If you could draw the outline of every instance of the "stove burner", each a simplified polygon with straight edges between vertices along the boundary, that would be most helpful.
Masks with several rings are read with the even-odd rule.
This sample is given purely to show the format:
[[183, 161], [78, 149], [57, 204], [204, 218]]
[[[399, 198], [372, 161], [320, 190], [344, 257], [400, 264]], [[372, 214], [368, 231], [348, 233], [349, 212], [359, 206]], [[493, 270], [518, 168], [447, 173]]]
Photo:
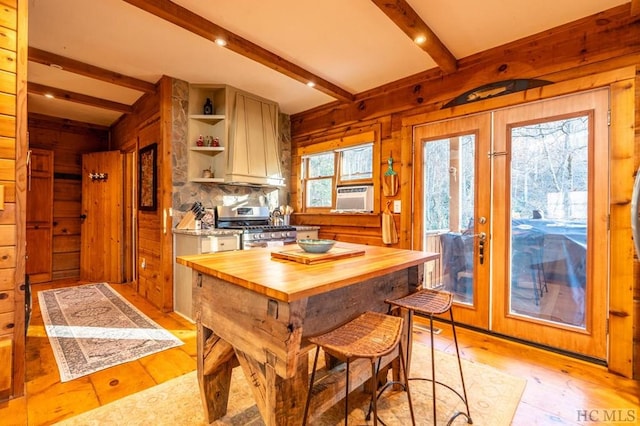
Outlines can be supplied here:
[[268, 243], [280, 242], [281, 244], [288, 243], [294, 243], [297, 238], [296, 228], [289, 225], [272, 225], [266, 207], [253, 207], [234, 209], [226, 206], [217, 208], [216, 228], [221, 229], [235, 229], [243, 231], [241, 238], [243, 249], [258, 247], [266, 247]]
[[234, 229], [241, 229], [245, 231], [245, 233], [265, 232], [276, 231], [292, 231], [296, 228], [292, 226], [282, 225], [252, 225], [248, 226], [241, 226]]

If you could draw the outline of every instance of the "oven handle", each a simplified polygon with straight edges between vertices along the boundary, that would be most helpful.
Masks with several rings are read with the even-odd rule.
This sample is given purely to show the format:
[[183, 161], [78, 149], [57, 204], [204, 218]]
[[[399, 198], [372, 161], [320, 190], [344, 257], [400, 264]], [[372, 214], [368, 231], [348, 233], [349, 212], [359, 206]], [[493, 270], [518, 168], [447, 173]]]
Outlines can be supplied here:
[[268, 247], [268, 243], [265, 241], [260, 241], [258, 242], [243, 242], [243, 250], [246, 250], [254, 248], [264, 248]]

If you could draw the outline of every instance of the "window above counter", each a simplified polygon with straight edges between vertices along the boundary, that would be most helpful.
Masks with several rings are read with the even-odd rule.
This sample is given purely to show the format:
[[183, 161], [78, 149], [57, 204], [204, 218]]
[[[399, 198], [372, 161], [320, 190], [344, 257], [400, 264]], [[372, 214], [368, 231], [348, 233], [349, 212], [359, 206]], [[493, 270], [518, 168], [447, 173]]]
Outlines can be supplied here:
[[344, 201], [339, 197], [340, 191], [347, 192], [351, 189], [366, 188], [366, 202], [360, 207], [361, 212], [378, 212], [379, 189], [375, 183], [379, 180], [379, 169], [374, 166], [380, 162], [380, 145], [376, 138], [376, 132], [367, 132], [362, 134], [314, 144], [299, 150], [295, 163], [299, 164], [298, 176], [300, 181], [300, 209], [302, 213], [342, 213], [358, 210], [352, 206], [344, 210]]

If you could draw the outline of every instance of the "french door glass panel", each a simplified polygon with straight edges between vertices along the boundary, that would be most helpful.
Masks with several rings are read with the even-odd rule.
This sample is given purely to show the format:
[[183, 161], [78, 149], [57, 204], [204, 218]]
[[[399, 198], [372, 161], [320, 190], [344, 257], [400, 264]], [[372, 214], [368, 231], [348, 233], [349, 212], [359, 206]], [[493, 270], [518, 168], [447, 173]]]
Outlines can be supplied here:
[[425, 240], [423, 247], [427, 246], [427, 239], [437, 239], [441, 250], [442, 259], [441, 263], [442, 280], [440, 284], [444, 289], [453, 293], [455, 302], [471, 304], [473, 300], [474, 238], [473, 220], [474, 214], [475, 149], [476, 139], [474, 133], [454, 137], [424, 142], [423, 156], [424, 172], [424, 232]]
[[510, 313], [580, 328], [585, 328], [585, 301], [587, 249], [589, 150], [589, 130], [590, 114], [573, 117], [510, 127], [511, 151], [511, 204], [511, 272], [509, 304]]

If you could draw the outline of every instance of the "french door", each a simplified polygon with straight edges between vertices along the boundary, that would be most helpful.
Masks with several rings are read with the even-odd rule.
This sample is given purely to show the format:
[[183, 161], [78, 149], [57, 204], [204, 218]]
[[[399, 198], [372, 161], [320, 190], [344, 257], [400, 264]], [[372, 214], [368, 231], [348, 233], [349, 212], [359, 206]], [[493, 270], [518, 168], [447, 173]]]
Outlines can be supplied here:
[[420, 249], [441, 252], [440, 262], [426, 268], [426, 285], [452, 291], [455, 296], [455, 313], [457, 321], [506, 335], [598, 359], [607, 359], [606, 346], [608, 239], [608, 91], [603, 89], [448, 121], [414, 127], [416, 216], [423, 218], [414, 224], [414, 235], [421, 235]]
[[490, 230], [491, 217], [490, 200], [490, 163], [485, 155], [490, 149], [491, 118], [489, 114], [475, 116], [414, 127], [415, 155], [414, 165], [415, 175], [415, 216], [423, 219], [414, 221], [413, 235], [420, 236], [419, 249], [441, 253], [440, 261], [425, 265], [426, 285], [454, 292], [454, 313], [457, 321], [485, 329], [489, 329]]
[[494, 262], [492, 266], [494, 277], [492, 329], [497, 332], [599, 359], [606, 359], [606, 333], [608, 278], [608, 164], [608, 89], [588, 92], [494, 112], [493, 163], [495, 174], [493, 181], [493, 234], [501, 238], [494, 238], [493, 249]]

